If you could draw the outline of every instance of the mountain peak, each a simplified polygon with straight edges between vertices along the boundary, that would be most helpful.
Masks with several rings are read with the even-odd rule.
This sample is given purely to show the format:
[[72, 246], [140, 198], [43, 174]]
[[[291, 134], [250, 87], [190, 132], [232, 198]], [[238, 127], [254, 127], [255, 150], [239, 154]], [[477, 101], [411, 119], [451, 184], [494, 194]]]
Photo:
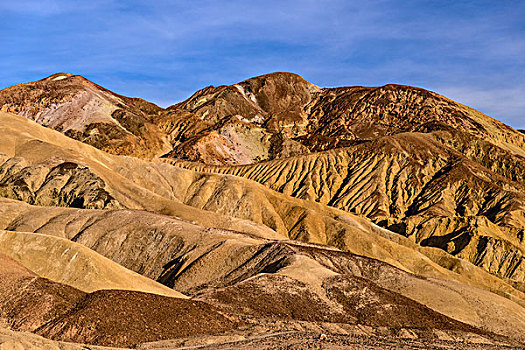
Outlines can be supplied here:
[[247, 84], [253, 86], [260, 86], [271, 82], [276, 85], [300, 85], [307, 86], [311, 90], [320, 90], [320, 88], [304, 79], [303, 77], [295, 73], [287, 72], [274, 72], [262, 75], [253, 77], [245, 80], [239, 83], [239, 85]]
[[[248, 79], [240, 83], [202, 89], [184, 101], [166, 110], [140, 99], [118, 95], [77, 74], [61, 73], [0, 91], [0, 128], [4, 137], [0, 143], [0, 252], [15, 258], [35, 275], [0, 255], [0, 344], [4, 324], [56, 339], [96, 345], [128, 347], [155, 341], [176, 346], [196, 341], [231, 337], [258, 334], [303, 330], [292, 341], [326, 329], [331, 345], [336, 336], [342, 336], [341, 346], [348, 346], [349, 335], [328, 333], [333, 330], [353, 331], [361, 324], [382, 335], [388, 326], [388, 346], [407, 335], [428, 347], [423, 337], [450, 339], [485, 339], [491, 345], [507, 336], [522, 343], [525, 326], [525, 135], [476, 111], [437, 94], [408, 86], [319, 88], [293, 73], [277, 72]], [[192, 300], [162, 297], [186, 295]], [[105, 291], [128, 286], [134, 290]], [[128, 273], [125, 266], [145, 276]], [[38, 276], [58, 279], [55, 284]], [[321, 345], [316, 335], [312, 346]], [[120, 155], [107, 154], [90, 146]]]
[[293, 80], [291, 79], [298, 80], [302, 80], [306, 81], [303, 77], [298, 74], [291, 72], [287, 72], [275, 71], [277, 72], [272, 72], [252, 77], [245, 80], [245, 81], [252, 80], [273, 79], [284, 79]]
[[55, 81], [65, 79], [74, 76], [74, 74], [64, 72], [60, 72], [51, 75], [41, 80], [42, 81]]

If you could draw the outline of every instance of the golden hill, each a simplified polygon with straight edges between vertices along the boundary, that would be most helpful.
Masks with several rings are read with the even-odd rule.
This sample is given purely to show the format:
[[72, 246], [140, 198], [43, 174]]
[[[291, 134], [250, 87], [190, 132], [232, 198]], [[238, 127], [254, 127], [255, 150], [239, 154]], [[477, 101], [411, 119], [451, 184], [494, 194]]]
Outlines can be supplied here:
[[0, 231], [0, 253], [10, 257], [45, 278], [72, 286], [85, 292], [91, 292], [104, 289], [114, 289], [140, 291], [178, 298], [188, 298], [182, 294], [150, 279], [129, 270], [100, 255], [80, 244], [54, 236], [16, 231]]
[[[250, 165], [233, 167], [213, 167], [194, 164], [184, 164], [188, 168], [203, 172], [230, 174], [247, 178], [261, 183], [272, 189], [294, 197], [315, 201], [372, 219], [376, 223], [409, 238], [417, 244], [439, 248], [473, 263], [498, 276], [522, 283], [525, 276], [522, 263], [524, 250], [523, 239], [525, 224], [525, 207], [524, 186], [521, 181], [514, 181], [485, 167], [453, 149], [446, 147], [427, 134], [415, 133], [403, 133], [342, 149]], [[507, 162], [509, 172], [521, 176], [518, 168]], [[517, 156], [515, 164], [525, 165]]]
[[[0, 90], [0, 119], [0, 233], [0, 251], [48, 280], [44, 280], [4, 257], [5, 266], [31, 274], [15, 277], [12, 272], [0, 271], [7, 284], [0, 293], [0, 329], [0, 339], [20, 339], [19, 331], [28, 330], [52, 339], [110, 346], [133, 346], [144, 342], [180, 338], [168, 344], [193, 344], [194, 339], [265, 339], [269, 332], [298, 332], [308, 338], [314, 332], [356, 335], [366, 326], [368, 336], [397, 337], [402, 334], [428, 339], [515, 345], [525, 330], [525, 280], [523, 236], [525, 232], [525, 135], [485, 115], [430, 91], [406, 86], [320, 88], [291, 73], [275, 73], [253, 78], [231, 86], [207, 87], [185, 101], [164, 110], [145, 101], [117, 95], [79, 76], [60, 73], [39, 81]], [[176, 321], [168, 311], [189, 313], [177, 329], [155, 323], [153, 310], [140, 309], [141, 302], [153, 308], [166, 308], [166, 320]], [[28, 280], [39, 281], [30, 285], [32, 295], [55, 301], [33, 315], [29, 310], [39, 299], [28, 301], [24, 289]], [[206, 330], [191, 325], [205, 323], [207, 311], [214, 319]], [[10, 296], [16, 295], [22, 308], [12, 308]]]
[[[461, 259], [434, 248], [423, 248], [392, 232], [378, 227], [355, 215], [311, 201], [294, 198], [271, 190], [252, 181], [227, 175], [200, 173], [165, 164], [107, 154], [15, 115], [0, 113], [2, 133], [10, 136], [0, 146], [0, 152], [4, 153], [4, 165], [15, 159], [24, 166], [2, 168], [2, 187], [13, 200], [2, 200], [2, 229], [18, 232], [33, 232], [70, 239], [132, 270], [184, 293], [207, 301], [230, 312], [288, 319], [284, 315], [297, 315], [293, 308], [325, 303], [330, 314], [306, 314], [298, 318], [310, 322], [325, 322], [328, 318], [352, 324], [362, 322], [360, 315], [341, 314], [348, 288], [371, 288], [378, 291], [379, 305], [391, 304], [391, 295], [405, 309], [413, 302], [405, 322], [400, 319], [399, 327], [423, 327], [413, 323], [414, 317], [423, 320], [434, 312], [491, 332], [519, 337], [525, 324], [522, 293], [504, 281]], [[276, 291], [264, 296], [269, 300], [308, 288], [313, 294], [305, 296], [304, 306], [290, 304], [291, 309], [260, 314], [260, 306], [234, 296], [245, 294], [242, 288], [248, 288], [258, 295], [269, 288]], [[77, 172], [96, 176], [96, 193], [105, 193], [114, 200], [108, 209], [80, 209], [41, 206], [45, 203], [67, 206], [74, 202], [87, 207], [95, 196], [81, 188], [85, 183]], [[290, 238], [331, 245], [362, 256], [345, 253], [333, 248], [295, 244]], [[51, 169], [63, 163], [75, 165], [56, 179]], [[55, 191], [41, 190], [49, 179], [63, 185]], [[444, 318], [441, 324], [428, 323], [429, 327], [457, 329]], [[506, 310], [504, 317], [486, 306], [495, 304]], [[371, 314], [382, 315], [385, 311], [382, 305]], [[377, 327], [384, 325], [379, 318], [370, 325]], [[42, 205], [29, 206], [21, 201]], [[31, 198], [42, 198], [38, 203]]]

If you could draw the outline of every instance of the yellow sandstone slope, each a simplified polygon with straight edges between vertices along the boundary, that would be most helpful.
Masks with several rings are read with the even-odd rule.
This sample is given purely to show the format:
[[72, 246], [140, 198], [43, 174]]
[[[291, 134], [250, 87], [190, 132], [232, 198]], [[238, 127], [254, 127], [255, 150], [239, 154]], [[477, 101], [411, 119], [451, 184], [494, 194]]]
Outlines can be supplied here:
[[82, 245], [63, 238], [43, 234], [8, 231], [0, 231], [0, 253], [5, 254], [41, 276], [57, 282], [66, 284], [89, 293], [97, 290], [108, 289], [113, 289], [139, 291], [172, 297], [187, 298], [183, 294], [127, 269], [120, 265], [102, 256]]
[[[0, 129], [9, 141], [0, 141], [0, 151], [5, 155], [1, 170], [3, 195], [17, 200], [4, 199], [0, 204], [2, 229], [58, 236], [75, 241], [132, 270], [183, 292], [222, 306], [227, 310], [244, 310], [245, 305], [252, 305], [251, 315], [257, 314], [259, 306], [236, 296], [243, 295], [246, 288], [264, 291], [270, 299], [293, 292], [294, 288], [310, 289], [313, 294], [304, 301], [307, 305], [323, 300], [335, 313], [347, 299], [327, 298], [326, 291], [344, 291], [353, 286], [375, 289], [381, 303], [388, 303], [389, 297], [385, 290], [403, 297], [414, 316], [424, 313], [421, 305], [458, 320], [489, 331], [518, 337], [525, 327], [522, 292], [473, 264], [435, 248], [420, 247], [409, 239], [377, 226], [358, 216], [311, 201], [294, 198], [271, 190], [255, 182], [227, 175], [200, 173], [163, 164], [107, 154], [15, 115], [0, 113]], [[334, 248], [304, 245], [289, 241], [290, 237], [305, 242], [331, 245], [354, 254], [348, 254]], [[99, 208], [85, 209], [51, 207], [45, 205], [72, 206]], [[19, 200], [41, 205], [31, 207]], [[224, 304], [224, 295], [228, 296], [229, 303]], [[370, 281], [361, 283], [360, 277]], [[495, 309], [486, 305], [499, 305]]]

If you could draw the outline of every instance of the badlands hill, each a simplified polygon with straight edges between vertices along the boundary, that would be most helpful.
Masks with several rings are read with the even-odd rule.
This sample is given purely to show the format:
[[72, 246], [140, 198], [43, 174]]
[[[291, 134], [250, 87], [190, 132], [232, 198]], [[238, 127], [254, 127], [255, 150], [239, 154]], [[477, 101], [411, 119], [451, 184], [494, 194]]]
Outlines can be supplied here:
[[[270, 349], [278, 343], [293, 346], [319, 346], [319, 332], [329, 334], [327, 346], [403, 344], [404, 348], [476, 346], [520, 346], [525, 329], [525, 271], [523, 266], [525, 135], [493, 119], [429, 91], [405, 86], [361, 87], [322, 89], [291, 73], [276, 73], [247, 80], [236, 85], [205, 88], [183, 102], [164, 110], [145, 101], [117, 95], [79, 76], [60, 73], [37, 82], [19, 85], [0, 91], [0, 143], [0, 247], [5, 285], [0, 293], [0, 340], [20, 345], [25, 331], [34, 332], [28, 347], [48, 340], [58, 347], [61, 341], [107, 346], [154, 348], [226, 343]], [[13, 298], [26, 307], [13, 307]], [[32, 305], [44, 305], [31, 314]], [[93, 322], [101, 314], [102, 322]]]
[[130, 98], [116, 94], [80, 76], [67, 73], [58, 73], [39, 81], [17, 85], [2, 90], [0, 94], [0, 107], [1, 111], [16, 113], [27, 117], [42, 125], [62, 132], [68, 136], [107, 151], [123, 154], [130, 154], [144, 156], [152, 156], [162, 152], [168, 145], [164, 144], [163, 134], [152, 120], [162, 109], [154, 104], [138, 98]]
[[[233, 328], [234, 323], [206, 303], [177, 298], [171, 298], [141, 292], [117, 290], [101, 290], [87, 294], [69, 286], [41, 278], [5, 255], [0, 255], [0, 304], [3, 315], [8, 315], [7, 325], [17, 331], [29, 331], [50, 338], [56, 338], [70, 342], [99, 343], [110, 345], [132, 346], [141, 341], [156, 340], [160, 338], [173, 338], [191, 334], [212, 333]], [[151, 328], [150, 332], [143, 331]]]
[[58, 73], [39, 81], [17, 85], [0, 91], [0, 110], [26, 116], [40, 124], [62, 132], [73, 138], [111, 153], [147, 157], [160, 156], [202, 162], [206, 164], [246, 164], [348, 146], [386, 136], [407, 132], [459, 131], [489, 142], [506, 151], [523, 156], [525, 136], [500, 122], [437, 94], [423, 89], [399, 85], [388, 85], [374, 88], [364, 87], [320, 88], [291, 73], [274, 73], [252, 78], [231, 86], [210, 86], [198, 91], [185, 101], [164, 109], [141, 99], [118, 95], [80, 76], [63, 73]]

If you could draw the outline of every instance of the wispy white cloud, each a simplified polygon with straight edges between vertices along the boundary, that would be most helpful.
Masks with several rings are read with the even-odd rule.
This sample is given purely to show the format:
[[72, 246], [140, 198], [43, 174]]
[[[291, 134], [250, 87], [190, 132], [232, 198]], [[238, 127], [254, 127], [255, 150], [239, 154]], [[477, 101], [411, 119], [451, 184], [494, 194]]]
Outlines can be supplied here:
[[[520, 95], [525, 79], [525, 29], [522, 22], [525, 17], [525, 3], [518, 1], [442, 1], [436, 2], [379, 0], [360, 2], [337, 0], [269, 0], [262, 2], [235, 0], [224, 2], [204, 0], [184, 1], [108, 0], [79, 1], [69, 0], [2, 0], [0, 4], [0, 12], [7, 14], [7, 20], [0, 23], [0, 39], [3, 51], [0, 57], [0, 84], [4, 86], [26, 80], [38, 79], [55, 71], [69, 71], [86, 75], [119, 92], [166, 103], [179, 101], [205, 85], [237, 82], [250, 76], [278, 70], [296, 71], [318, 85], [377, 85], [392, 82], [421, 86], [453, 95], [515, 125], [521, 123], [518, 114], [523, 105], [518, 97], [501, 98]], [[507, 91], [504, 97], [496, 91]]]
[[92, 11], [97, 9], [103, 4], [109, 5], [113, 3], [113, 0], [104, 1], [100, 0], [83, 1], [77, 0], [66, 1], [60, 0], [2, 0], [0, 3], [0, 11], [4, 13], [38, 16], [50, 16], [75, 12]]
[[525, 129], [525, 86], [509, 88], [495, 88], [475, 86], [453, 86], [451, 87], [441, 87], [439, 90], [442, 94], [461, 103], [468, 105], [485, 113], [505, 123], [513, 126], [519, 129]]

